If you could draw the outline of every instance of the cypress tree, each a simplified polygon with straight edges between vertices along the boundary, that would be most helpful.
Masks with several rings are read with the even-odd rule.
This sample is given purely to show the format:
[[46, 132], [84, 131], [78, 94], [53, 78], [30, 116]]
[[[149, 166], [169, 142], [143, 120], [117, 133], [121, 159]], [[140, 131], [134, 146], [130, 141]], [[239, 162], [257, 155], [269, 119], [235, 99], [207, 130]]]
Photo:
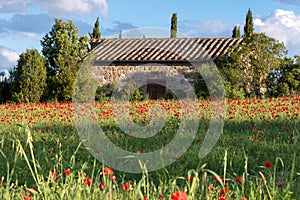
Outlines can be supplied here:
[[97, 17], [96, 22], [95, 22], [92, 34], [90, 32], [89, 34], [91, 39], [94, 39], [101, 38], [100, 25], [99, 21], [99, 17]]
[[235, 26], [232, 32], [232, 38], [240, 38], [240, 27], [239, 26]]
[[177, 13], [173, 13], [171, 20], [171, 38], [176, 38], [177, 34]]
[[250, 9], [249, 8], [246, 16], [246, 22], [244, 28], [244, 37], [247, 38], [251, 38], [253, 35], [254, 29], [253, 20], [252, 13]]

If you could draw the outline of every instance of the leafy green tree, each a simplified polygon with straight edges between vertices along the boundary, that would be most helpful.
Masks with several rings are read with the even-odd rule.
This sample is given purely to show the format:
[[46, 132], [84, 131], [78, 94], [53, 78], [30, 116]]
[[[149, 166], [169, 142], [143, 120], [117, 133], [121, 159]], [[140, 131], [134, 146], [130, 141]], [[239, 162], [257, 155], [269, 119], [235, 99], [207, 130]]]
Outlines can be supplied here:
[[16, 67], [12, 74], [12, 95], [14, 101], [21, 102], [38, 102], [41, 98], [43, 94], [46, 87], [46, 61], [44, 57], [35, 49], [29, 50], [27, 48], [26, 52], [21, 54]]
[[294, 59], [290, 58], [287, 58], [283, 59], [280, 67], [272, 70], [268, 77], [268, 95], [271, 96], [280, 96], [284, 95], [287, 96], [292, 95], [299, 94], [300, 90], [300, 69], [299, 56], [295, 56]]
[[230, 56], [226, 55], [221, 56], [221, 61], [218, 66], [221, 66], [222, 69], [232, 69], [239, 70], [241, 77], [242, 75], [243, 84], [237, 86], [240, 88], [245, 88], [246, 94], [251, 95], [256, 95], [258, 96], [266, 94], [266, 81], [269, 73], [274, 69], [279, 68], [283, 58], [287, 55], [287, 51], [283, 43], [278, 42], [276, 39], [267, 36], [263, 33], [253, 33], [251, 40], [244, 40], [244, 42], [237, 47], [234, 48], [230, 54]]
[[177, 36], [177, 13], [173, 13], [171, 20], [171, 38], [176, 38]]
[[252, 12], [249, 8], [246, 16], [246, 20], [244, 28], [244, 38], [250, 39], [252, 36], [254, 32], [254, 26], [253, 21]]
[[99, 21], [99, 17], [98, 16], [94, 25], [93, 32], [91, 33], [89, 33], [91, 39], [94, 39], [101, 38], [100, 25]]
[[42, 48], [42, 52], [46, 59], [48, 64], [47, 71], [48, 75], [47, 80], [48, 89], [47, 87], [47, 98], [51, 99], [55, 98], [59, 100], [70, 100], [72, 96], [74, 82], [83, 57], [87, 54], [88, 50], [88, 36], [78, 36], [78, 28], [73, 24], [71, 20], [65, 22], [61, 19], [55, 19], [55, 23], [53, 26], [51, 31], [45, 35], [41, 41]]
[[240, 27], [239, 26], [235, 26], [232, 33], [232, 38], [240, 38]]

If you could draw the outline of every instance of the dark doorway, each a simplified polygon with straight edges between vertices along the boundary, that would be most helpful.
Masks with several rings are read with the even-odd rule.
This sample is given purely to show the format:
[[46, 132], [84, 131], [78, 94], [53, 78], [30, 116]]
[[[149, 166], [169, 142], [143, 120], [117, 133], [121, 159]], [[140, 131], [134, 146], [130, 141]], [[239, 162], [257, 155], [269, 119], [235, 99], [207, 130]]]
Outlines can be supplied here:
[[147, 94], [148, 94], [150, 99], [161, 99], [166, 93], [166, 87], [162, 85], [154, 83], [148, 83], [147, 86]]

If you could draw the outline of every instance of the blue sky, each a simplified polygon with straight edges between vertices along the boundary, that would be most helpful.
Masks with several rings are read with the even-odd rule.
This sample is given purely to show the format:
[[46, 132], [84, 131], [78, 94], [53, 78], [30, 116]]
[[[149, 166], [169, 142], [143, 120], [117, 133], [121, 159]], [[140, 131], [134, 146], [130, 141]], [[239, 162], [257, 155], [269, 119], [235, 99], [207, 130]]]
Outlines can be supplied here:
[[84, 35], [92, 31], [93, 25], [98, 16], [100, 19], [102, 37], [111, 37], [117, 35], [120, 30], [124, 31], [133, 29], [150, 27], [168, 29], [170, 28], [170, 20], [172, 13], [176, 12], [178, 17], [178, 32], [182, 33], [190, 37], [230, 37], [232, 29], [236, 25], [240, 25], [242, 31], [248, 7], [252, 10], [256, 32], [264, 32], [268, 35], [284, 42], [291, 55], [300, 54], [300, 0], [229, 0], [231, 1], [217, 0], [202, 1], [196, 0], [153, 0], [149, 1], [141, 0], [36, 0], [0, 0], [0, 71], [10, 68], [16, 64], [19, 54], [23, 52], [28, 48], [34, 48], [41, 49], [40, 42], [43, 36], [51, 30], [55, 18], [61, 18], [66, 20], [71, 19], [80, 30], [80, 35]]

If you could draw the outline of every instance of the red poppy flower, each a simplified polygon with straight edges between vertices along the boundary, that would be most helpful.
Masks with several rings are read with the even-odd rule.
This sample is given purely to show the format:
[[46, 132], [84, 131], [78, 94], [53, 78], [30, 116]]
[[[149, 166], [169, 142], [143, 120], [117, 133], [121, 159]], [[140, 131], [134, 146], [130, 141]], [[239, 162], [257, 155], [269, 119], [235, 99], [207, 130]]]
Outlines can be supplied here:
[[163, 194], [160, 194], [159, 196], [159, 200], [162, 200], [163, 196]]
[[32, 200], [32, 198], [28, 196], [24, 196], [23, 200]]
[[214, 179], [216, 182], [224, 182], [224, 180], [223, 176], [215, 176]]
[[229, 187], [225, 186], [220, 190], [220, 196], [225, 196], [228, 192], [228, 188]]
[[228, 199], [223, 196], [222, 196], [218, 199], [221, 200], [226, 200]]
[[190, 176], [189, 180], [187, 176], [186, 179], [188, 182], [188, 179], [191, 184], [193, 181], [193, 176]]
[[177, 191], [177, 192], [172, 194], [171, 196], [172, 200], [188, 200], [188, 196], [185, 192], [181, 191]]
[[264, 163], [265, 166], [270, 169], [272, 168], [272, 163], [270, 161], [266, 160]]
[[235, 181], [240, 184], [242, 185], [244, 181], [243, 182], [243, 178], [239, 177], [236, 177]]
[[112, 168], [107, 168], [106, 166], [103, 170], [103, 175], [106, 176], [107, 174], [112, 175], [115, 173], [113, 172]]
[[83, 180], [83, 184], [87, 184], [89, 187], [91, 185], [93, 181], [92, 180], [91, 178], [86, 178], [84, 179]]
[[29, 188], [31, 189], [28, 189], [28, 193], [31, 195], [35, 193], [37, 191], [33, 188]]
[[281, 182], [275, 185], [279, 188], [282, 188], [283, 187], [283, 183]]
[[128, 182], [124, 184], [122, 188], [123, 188], [124, 191], [126, 191], [130, 189], [131, 187], [130, 182], [129, 184]]
[[105, 187], [105, 185], [106, 184], [102, 183], [100, 184], [99, 185], [99, 189], [103, 191]]
[[66, 169], [68, 170], [64, 170], [64, 174], [67, 175], [67, 176], [71, 174], [71, 173], [70, 169]]
[[51, 176], [53, 180], [56, 180], [57, 173], [54, 171], [52, 173], [51, 171]]
[[112, 175], [114, 176], [112, 176], [109, 178], [113, 181], [116, 181], [116, 176]]

